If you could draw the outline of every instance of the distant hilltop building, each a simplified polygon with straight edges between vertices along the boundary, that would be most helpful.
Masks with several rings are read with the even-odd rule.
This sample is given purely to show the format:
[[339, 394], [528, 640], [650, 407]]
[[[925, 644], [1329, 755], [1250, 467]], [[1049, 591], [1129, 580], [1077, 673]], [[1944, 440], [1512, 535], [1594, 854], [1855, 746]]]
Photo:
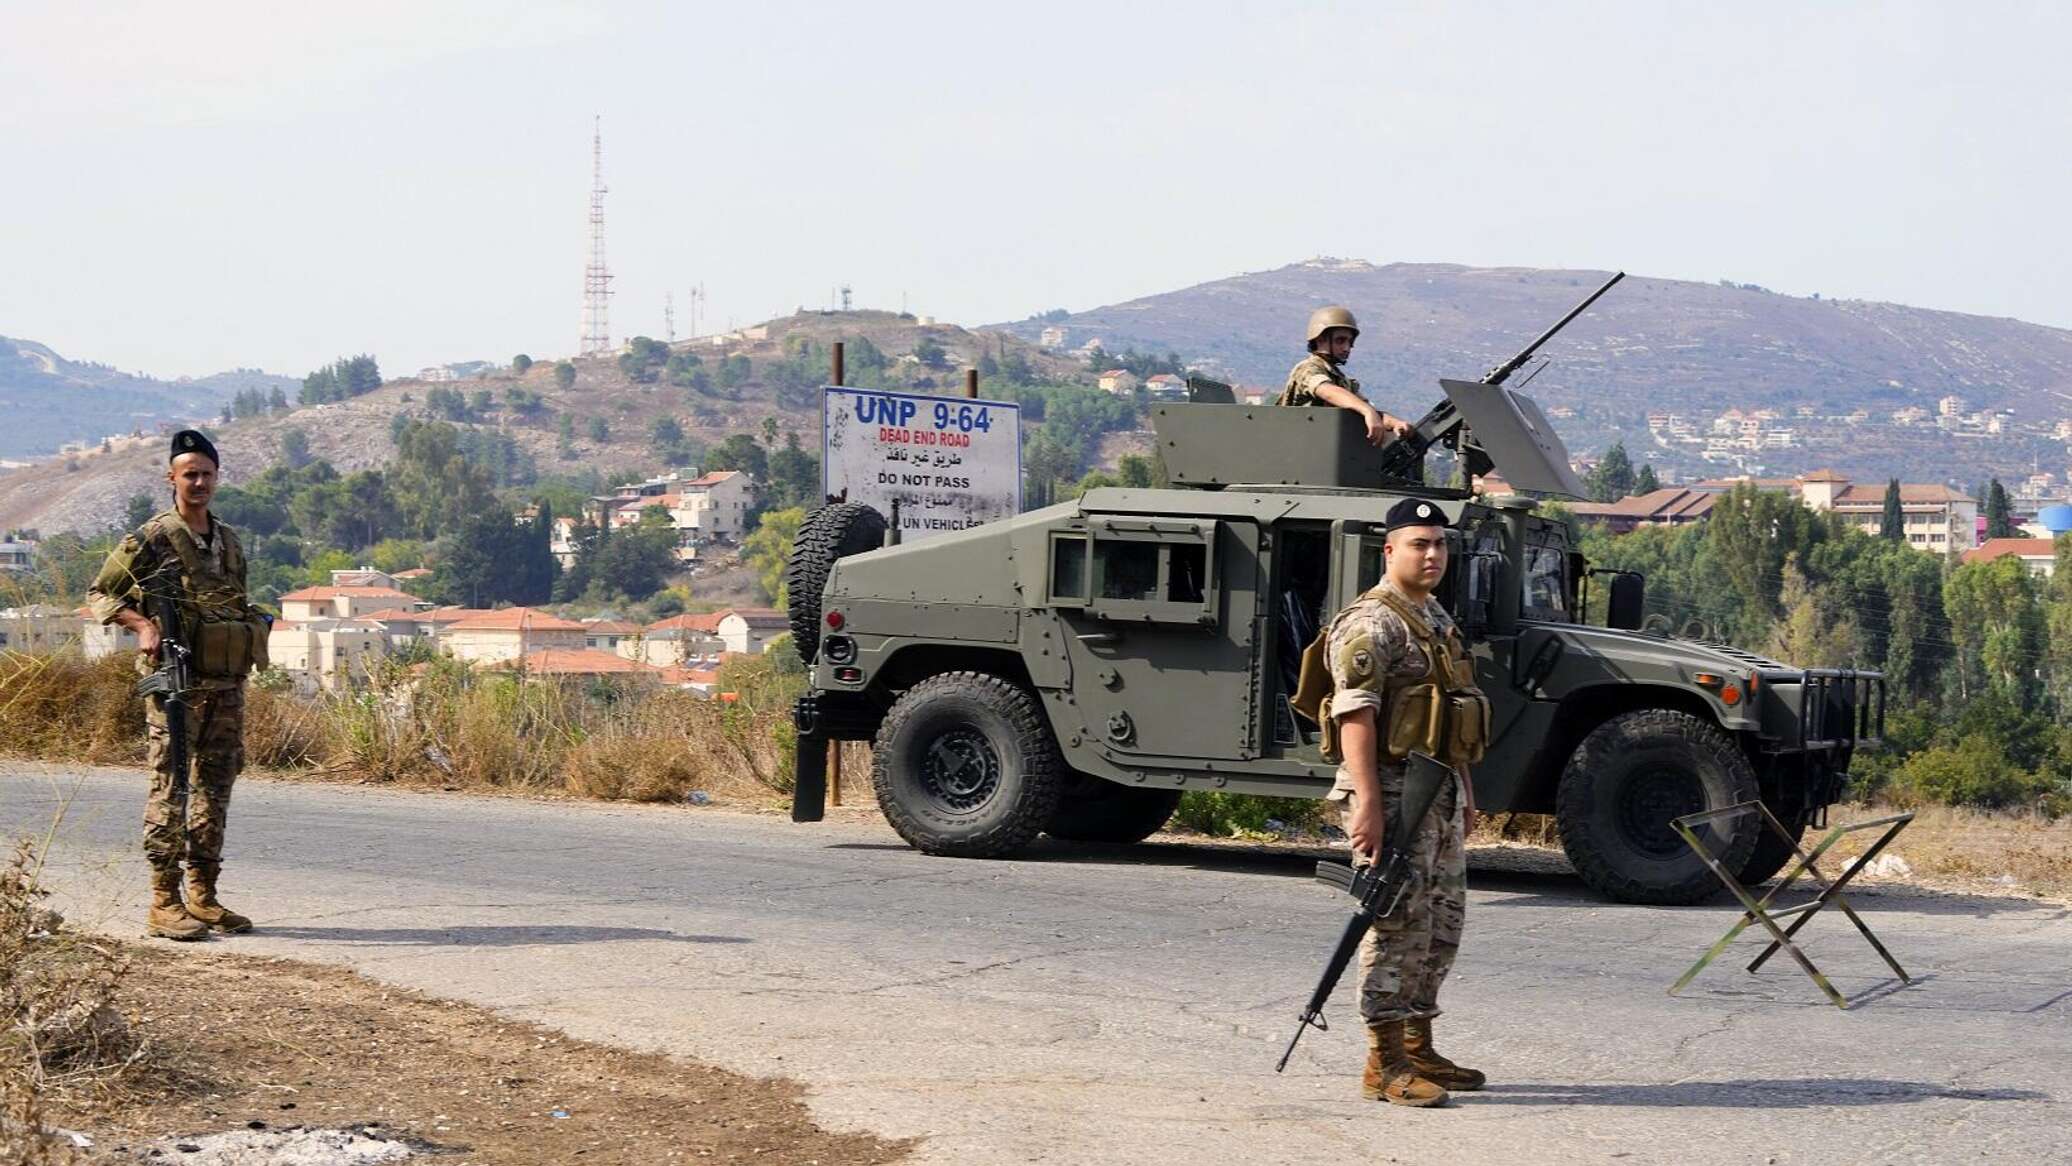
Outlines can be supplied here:
[[1040, 331], [1038, 343], [1040, 348], [1049, 351], [1055, 351], [1065, 347], [1068, 337], [1067, 329], [1059, 326], [1049, 326]]

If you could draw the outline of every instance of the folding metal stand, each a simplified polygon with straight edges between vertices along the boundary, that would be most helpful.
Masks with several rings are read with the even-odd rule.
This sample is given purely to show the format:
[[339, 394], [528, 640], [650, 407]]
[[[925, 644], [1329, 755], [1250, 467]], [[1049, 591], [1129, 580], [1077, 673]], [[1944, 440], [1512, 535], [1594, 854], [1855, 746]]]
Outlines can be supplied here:
[[[1843, 912], [1904, 985], [1912, 980], [1856, 913], [1842, 892], [1852, 879], [1915, 818], [1911, 812], [1831, 828], [1810, 853], [1801, 847], [1774, 815], [1758, 800], [1675, 818], [1671, 824], [1745, 909], [1740, 919], [1668, 990], [1675, 996], [1752, 925], [1761, 924], [1773, 940], [1746, 969], [1753, 974], [1779, 950], [1784, 949], [1836, 1006], [1846, 1010], [1850, 1004], [1794, 943], [1793, 938], [1815, 914], [1832, 901]], [[1798, 860], [1760, 901], [1711, 853], [1697, 833], [1697, 826], [1759, 813], [1766, 828], [1790, 846]], [[1885, 832], [1832, 883], [1817, 869], [1816, 862], [1845, 835], [1883, 827]], [[1804, 873], [1821, 889], [1818, 896], [1807, 902], [1774, 910], [1772, 904]], [[1780, 928], [1778, 920], [1795, 916], [1788, 928]]]

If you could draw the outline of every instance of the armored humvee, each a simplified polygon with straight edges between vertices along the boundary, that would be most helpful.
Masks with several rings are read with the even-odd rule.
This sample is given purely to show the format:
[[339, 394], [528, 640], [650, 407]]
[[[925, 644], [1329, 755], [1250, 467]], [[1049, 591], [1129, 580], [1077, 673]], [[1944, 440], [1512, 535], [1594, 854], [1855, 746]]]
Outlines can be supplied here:
[[[794, 711], [800, 736], [794, 818], [820, 818], [827, 740], [874, 740], [872, 782], [880, 809], [908, 843], [930, 854], [1009, 855], [1045, 832], [1068, 840], [1138, 842], [1163, 825], [1187, 789], [1315, 798], [1329, 793], [1335, 769], [1319, 758], [1319, 732], [1290, 707], [1301, 650], [1336, 611], [1380, 578], [1383, 514], [1405, 495], [1429, 499], [1452, 520], [1453, 558], [1438, 593], [1471, 643], [1481, 686], [1493, 701], [1493, 745], [1472, 776], [1480, 809], [1554, 814], [1567, 855], [1590, 886], [1619, 901], [1680, 904], [1706, 898], [1718, 884], [1669, 824], [1676, 816], [1758, 798], [1796, 835], [1840, 795], [1854, 749], [1877, 739], [1883, 721], [1883, 681], [1876, 673], [1796, 668], [1737, 648], [1643, 631], [1644, 579], [1590, 570], [1567, 528], [1522, 494], [1488, 498], [1408, 481], [1401, 451], [1372, 449], [1349, 411], [1177, 402], [1153, 410], [1171, 488], [1091, 490], [1079, 499], [914, 544], [884, 546], [884, 518], [860, 504], [829, 505], [809, 518], [789, 567], [796, 643], [811, 666], [811, 686]], [[1448, 397], [1403, 445], [1453, 444], [1472, 474], [1496, 467], [1514, 487], [1544, 494], [1581, 494], [1556, 435], [1531, 400], [1486, 380], [1441, 382]], [[1748, 814], [1700, 832], [1722, 865], [1752, 883], [1773, 876], [1792, 853]], [[1608, 597], [1603, 624], [1584, 622], [1593, 583]]]

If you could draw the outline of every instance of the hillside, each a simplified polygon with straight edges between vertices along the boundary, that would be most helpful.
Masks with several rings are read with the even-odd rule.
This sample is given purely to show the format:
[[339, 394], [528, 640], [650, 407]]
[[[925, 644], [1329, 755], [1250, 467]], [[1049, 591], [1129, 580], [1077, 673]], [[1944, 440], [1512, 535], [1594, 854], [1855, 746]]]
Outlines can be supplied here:
[[52, 454], [68, 443], [98, 444], [105, 436], [139, 429], [153, 431], [158, 423], [212, 415], [237, 392], [254, 388], [264, 393], [277, 385], [292, 393], [296, 381], [251, 370], [239, 370], [191, 380], [165, 381], [123, 373], [103, 365], [68, 360], [41, 343], [0, 336], [0, 457], [16, 458]]
[[[382, 466], [394, 455], [389, 428], [397, 413], [429, 418], [428, 394], [450, 389], [465, 396], [487, 389], [499, 403], [513, 386], [539, 394], [545, 407], [528, 418], [500, 405], [483, 415], [480, 425], [509, 435], [546, 474], [653, 469], [657, 463], [648, 438], [650, 426], [664, 416], [675, 418], [689, 438], [710, 445], [735, 432], [759, 432], [767, 416], [818, 448], [818, 397], [811, 389], [828, 379], [826, 349], [835, 339], [851, 342], [851, 382], [860, 374], [856, 341], [867, 341], [894, 363], [886, 372], [901, 384], [954, 392], [964, 367], [976, 365], [982, 354], [1018, 353], [1043, 372], [1063, 375], [1078, 364], [1038, 353], [1033, 347], [1001, 333], [981, 334], [885, 312], [857, 311], [844, 313], [805, 312], [724, 336], [677, 342], [674, 353], [696, 353], [710, 375], [729, 357], [748, 357], [755, 372], [738, 384], [701, 390], [668, 382], [637, 383], [620, 369], [618, 359], [575, 359], [576, 381], [567, 391], [557, 386], [552, 360], [542, 359], [520, 377], [506, 366], [489, 375], [437, 384], [409, 378], [386, 381], [379, 389], [346, 400], [210, 427], [224, 455], [226, 483], [246, 482], [280, 459], [282, 435], [292, 427], [304, 433], [311, 456], [328, 460], [342, 472]], [[127, 499], [140, 492], [163, 498], [164, 439], [154, 435], [0, 474], [0, 529], [99, 531], [120, 522]], [[940, 371], [895, 362], [931, 339], [944, 353]], [[574, 418], [573, 458], [561, 457], [560, 421], [564, 415]], [[603, 418], [609, 433], [600, 443], [588, 433], [591, 418]]]
[[[1668, 410], [1706, 418], [1729, 408], [1769, 409], [1798, 424], [1797, 445], [1762, 448], [1752, 460], [1772, 472], [1795, 472], [1831, 464], [1847, 473], [1881, 477], [1897, 472], [1960, 481], [2065, 469], [2066, 446], [2050, 436], [2056, 422], [2072, 415], [2072, 330], [1891, 304], [1790, 297], [1755, 288], [1630, 276], [1542, 351], [1553, 360], [1528, 391], [1545, 405], [1575, 410], [1559, 422], [1571, 451], [1580, 454], [1623, 438], [1636, 454], [1688, 472], [1719, 471], [1681, 443], [1651, 441], [1647, 415]], [[1053, 319], [1032, 319], [1000, 327], [1032, 341], [1049, 325], [1064, 329], [1066, 349], [1099, 339], [1107, 351], [1170, 351], [1251, 385], [1277, 389], [1300, 352], [1307, 312], [1324, 303], [1349, 304], [1365, 325], [1352, 370], [1385, 407], [1415, 416], [1435, 400], [1440, 376], [1474, 379], [1528, 342], [1610, 273], [1323, 259], [1229, 278]], [[1942, 397], [1963, 397], [1966, 411], [2006, 411], [1995, 433], [1887, 425], [1890, 413], [1913, 406], [1934, 414]], [[1807, 419], [1845, 418], [1859, 409], [1871, 415], [1847, 427], [1805, 423]]]

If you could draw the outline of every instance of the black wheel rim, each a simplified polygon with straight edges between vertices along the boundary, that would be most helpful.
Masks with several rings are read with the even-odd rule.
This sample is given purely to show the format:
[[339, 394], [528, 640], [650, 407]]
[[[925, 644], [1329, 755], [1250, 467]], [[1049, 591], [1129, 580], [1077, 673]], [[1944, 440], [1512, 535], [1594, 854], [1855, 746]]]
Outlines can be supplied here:
[[1671, 859], [1689, 851], [1671, 823], [1673, 819], [1703, 810], [1705, 806], [1704, 792], [1697, 775], [1685, 769], [1664, 765], [1637, 767], [1624, 783], [1618, 805], [1620, 828], [1636, 849], [1653, 859]]
[[999, 755], [983, 732], [967, 726], [950, 729], [936, 735], [922, 748], [918, 770], [919, 783], [931, 799], [954, 811], [967, 812], [983, 805], [999, 787], [1002, 769]]

